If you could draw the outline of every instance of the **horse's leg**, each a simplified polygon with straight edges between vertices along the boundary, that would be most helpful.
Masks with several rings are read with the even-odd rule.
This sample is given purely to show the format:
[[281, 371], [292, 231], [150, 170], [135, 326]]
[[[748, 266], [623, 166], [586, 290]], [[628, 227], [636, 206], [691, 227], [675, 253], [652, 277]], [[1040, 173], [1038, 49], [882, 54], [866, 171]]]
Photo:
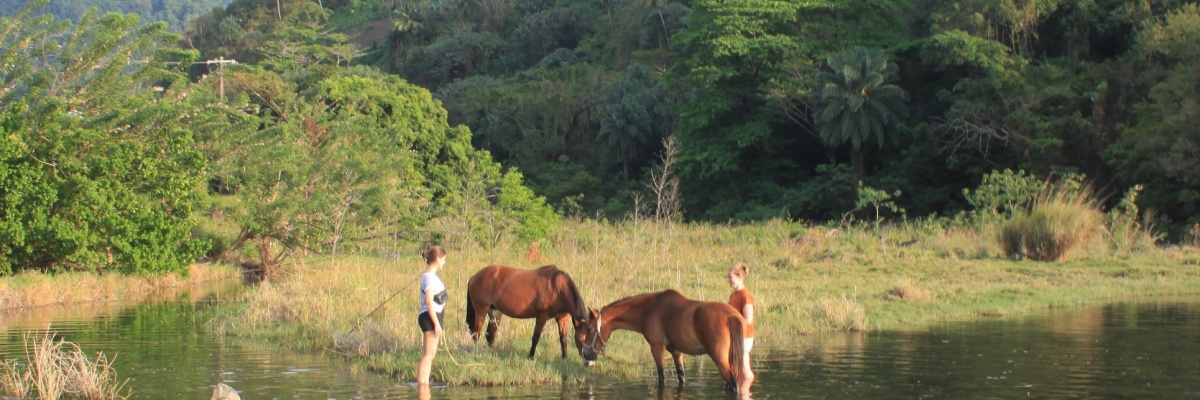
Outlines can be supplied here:
[[485, 311], [487, 310], [486, 305], [482, 306], [475, 304], [470, 304], [472, 312], [473, 320], [469, 322], [469, 328], [471, 335], [473, 341], [477, 342], [481, 335], [484, 322], [488, 315]]
[[540, 339], [541, 334], [545, 324], [547, 322], [547, 318], [539, 315], [536, 319], [532, 337], [532, 344], [528, 358], [534, 358], [535, 356], [537, 346]]
[[707, 353], [717, 366], [719, 374], [726, 382], [726, 390], [737, 393], [739, 383], [734, 375], [730, 365], [731, 362], [742, 362], [742, 360], [730, 360], [728, 354], [729, 350], [728, 346], [722, 346], [718, 344], [709, 347]]
[[660, 386], [664, 384], [665, 379], [664, 374], [663, 357], [665, 349], [665, 345], [661, 344], [651, 344], [651, 348], [652, 356], [656, 365], [657, 369], [658, 382]]
[[684, 381], [683, 358], [683, 353], [677, 349], [672, 351], [672, 356], [676, 370], [678, 382], [683, 385]]
[[498, 310], [494, 308], [489, 309], [488, 314], [489, 321], [485, 337], [489, 346], [493, 345], [502, 314]]
[[567, 349], [568, 335], [567, 331], [568, 327], [567, 320], [568, 316], [563, 315], [556, 318], [557, 323], [560, 335], [560, 345], [562, 352], [562, 358], [567, 358]]

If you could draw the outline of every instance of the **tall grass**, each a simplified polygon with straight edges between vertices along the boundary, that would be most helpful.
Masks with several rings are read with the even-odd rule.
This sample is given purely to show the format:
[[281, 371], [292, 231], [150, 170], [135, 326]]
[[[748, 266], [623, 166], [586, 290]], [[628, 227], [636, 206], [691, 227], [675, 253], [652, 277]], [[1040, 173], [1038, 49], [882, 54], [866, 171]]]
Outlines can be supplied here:
[[865, 312], [862, 306], [853, 300], [843, 295], [836, 298], [823, 299], [811, 308], [810, 316], [818, 325], [830, 330], [856, 332], [868, 330], [867, 319]]
[[[623, 331], [615, 332], [605, 357], [592, 371], [584, 368], [572, 344], [567, 360], [560, 359], [557, 328], [547, 323], [536, 359], [527, 359], [533, 321], [504, 318], [494, 348], [470, 340], [464, 319], [466, 279], [489, 263], [527, 268], [554, 263], [572, 275], [589, 306], [598, 307], [626, 296], [672, 288], [693, 299], [725, 302], [731, 293], [724, 276], [732, 264], [743, 261], [753, 267], [745, 282], [756, 298], [756, 355], [794, 347], [808, 335], [839, 330], [856, 331], [918, 326], [941, 320], [1022, 313], [1034, 309], [1124, 298], [1136, 293], [1200, 293], [1200, 277], [1180, 266], [1192, 253], [1147, 248], [1138, 252], [1087, 252], [1060, 265], [1006, 259], [991, 233], [945, 222], [884, 225], [879, 232], [859, 226], [815, 226], [778, 220], [746, 225], [572, 221], [536, 246], [515, 242], [487, 249], [462, 243], [448, 243], [448, 264], [440, 273], [450, 293], [442, 351], [435, 361], [434, 381], [482, 385], [582, 381], [595, 374], [642, 379], [653, 364], [641, 335]], [[321, 350], [356, 360], [360, 365], [408, 379], [414, 375], [422, 337], [415, 320], [418, 307], [416, 280], [425, 267], [413, 243], [401, 243], [376, 252], [307, 260], [221, 309], [211, 328], [221, 333], [262, 339], [293, 348]]]
[[1139, 216], [1139, 210], [1136, 204], [1137, 198], [1143, 188], [1141, 185], [1136, 185], [1128, 191], [1114, 209], [1109, 211], [1105, 217], [1106, 226], [1105, 232], [1109, 243], [1114, 251], [1119, 252], [1142, 251], [1155, 246], [1161, 236], [1153, 232], [1153, 225], [1147, 221], [1152, 220], [1152, 214], [1148, 213]]
[[242, 278], [238, 267], [230, 265], [193, 264], [186, 275], [170, 274], [144, 277], [113, 274], [101, 274], [86, 272], [75, 272], [52, 274], [37, 272], [23, 272], [13, 276], [0, 279], [0, 310], [86, 303], [118, 301], [139, 301], [165, 289], [189, 286], [202, 282]]
[[1012, 257], [1025, 258], [1041, 261], [1061, 261], [1067, 258], [1071, 253], [1084, 247], [1097, 231], [1102, 220], [1102, 214], [1090, 186], [1059, 182], [1047, 184], [1038, 195], [1027, 213], [1019, 213], [1014, 217], [1001, 225], [999, 237], [1000, 243], [1006, 254]]
[[30, 398], [46, 400], [56, 400], [64, 397], [91, 400], [128, 399], [128, 391], [123, 390], [124, 382], [117, 382], [116, 373], [107, 357], [101, 353], [94, 359], [89, 358], [76, 344], [62, 340], [55, 340], [53, 333], [47, 332], [41, 336], [25, 335], [26, 360], [23, 366], [18, 360], [6, 360], [0, 366], [0, 388], [6, 396], [25, 399]]

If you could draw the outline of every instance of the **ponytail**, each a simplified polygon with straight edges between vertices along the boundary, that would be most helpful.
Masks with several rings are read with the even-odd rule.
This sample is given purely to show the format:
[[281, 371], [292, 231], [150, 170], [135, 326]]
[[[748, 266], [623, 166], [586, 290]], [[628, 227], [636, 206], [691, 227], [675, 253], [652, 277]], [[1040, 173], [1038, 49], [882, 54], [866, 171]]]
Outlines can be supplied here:
[[439, 258], [445, 256], [446, 254], [445, 250], [440, 246], [433, 245], [425, 248], [421, 253], [427, 264], [431, 264], [435, 262]]

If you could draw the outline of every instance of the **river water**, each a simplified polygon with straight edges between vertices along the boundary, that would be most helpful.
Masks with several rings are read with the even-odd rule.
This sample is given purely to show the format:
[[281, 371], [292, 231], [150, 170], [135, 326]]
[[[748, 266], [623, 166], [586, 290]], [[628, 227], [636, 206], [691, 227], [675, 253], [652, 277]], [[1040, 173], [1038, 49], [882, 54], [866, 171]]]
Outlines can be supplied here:
[[[755, 349], [756, 380], [751, 397], [758, 399], [894, 399], [1010, 399], [1014, 398], [1089, 399], [1200, 398], [1200, 298], [1162, 298], [1077, 309], [1052, 311], [1025, 317], [944, 323], [912, 331], [886, 331], [807, 338], [794, 349]], [[208, 399], [215, 382], [224, 382], [237, 389], [245, 399], [341, 399], [418, 398], [418, 392], [409, 383], [375, 373], [356, 371], [340, 360], [314, 354], [299, 353], [216, 337], [203, 330], [209, 314], [206, 310], [222, 291], [178, 292], [139, 305], [48, 308], [0, 314], [0, 359], [23, 358], [25, 336], [52, 331], [91, 354], [106, 353], [134, 399]], [[636, 398], [705, 399], [727, 398], [710, 360], [700, 357], [688, 357], [687, 385], [658, 388], [647, 354], [645, 379], [631, 382], [597, 378], [592, 383], [488, 388], [462, 387], [433, 388], [432, 398], [523, 398], [585, 399]]]

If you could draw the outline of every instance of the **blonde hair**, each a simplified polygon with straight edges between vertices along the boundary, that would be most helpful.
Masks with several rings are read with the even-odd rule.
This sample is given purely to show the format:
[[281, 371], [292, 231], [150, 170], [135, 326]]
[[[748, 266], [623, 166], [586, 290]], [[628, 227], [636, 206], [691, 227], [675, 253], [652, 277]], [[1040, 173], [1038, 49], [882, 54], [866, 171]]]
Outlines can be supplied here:
[[729, 273], [740, 278], [744, 278], [749, 272], [750, 267], [744, 263], [736, 263], [729, 271]]

